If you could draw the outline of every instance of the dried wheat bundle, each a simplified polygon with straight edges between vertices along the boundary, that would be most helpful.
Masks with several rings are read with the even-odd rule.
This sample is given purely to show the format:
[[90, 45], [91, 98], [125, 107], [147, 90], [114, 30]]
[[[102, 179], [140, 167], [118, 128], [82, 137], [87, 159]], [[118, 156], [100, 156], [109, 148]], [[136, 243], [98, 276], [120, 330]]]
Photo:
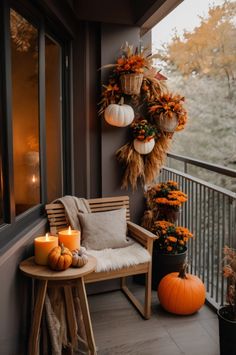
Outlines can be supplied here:
[[144, 169], [145, 183], [148, 184], [150, 183], [157, 177], [164, 162], [166, 157], [166, 153], [169, 147], [170, 140], [169, 137], [165, 135], [161, 135], [154, 147], [154, 148], [150, 154], [146, 157]]
[[144, 179], [144, 162], [142, 156], [134, 150], [133, 143], [127, 143], [127, 144], [123, 146], [116, 152], [116, 156], [119, 162], [120, 162], [125, 165], [125, 171], [122, 179], [122, 183], [121, 188], [126, 189], [128, 189], [128, 185], [130, 184], [133, 190], [137, 187], [137, 182], [139, 178]]
[[152, 229], [154, 221], [154, 215], [152, 210], [148, 210], [144, 212], [144, 216], [142, 217], [141, 226], [150, 231], [152, 231]]

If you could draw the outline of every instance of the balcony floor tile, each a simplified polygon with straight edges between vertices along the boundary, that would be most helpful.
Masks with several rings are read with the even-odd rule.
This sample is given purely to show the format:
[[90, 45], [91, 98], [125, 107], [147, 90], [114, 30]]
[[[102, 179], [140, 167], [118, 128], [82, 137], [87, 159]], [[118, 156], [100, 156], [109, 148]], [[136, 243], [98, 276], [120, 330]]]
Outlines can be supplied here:
[[[151, 319], [146, 321], [142, 319], [127, 299], [122, 292], [116, 291], [102, 294], [89, 296], [89, 303], [96, 344], [98, 348], [98, 355], [178, 355], [182, 354], [189, 355], [219, 355], [218, 330], [218, 322], [216, 314], [208, 307], [204, 306], [200, 311], [193, 315], [189, 316], [178, 316], [167, 313], [161, 307], [159, 303], [155, 292], [153, 291], [152, 303], [153, 313]], [[132, 287], [135, 292], [137, 297], [141, 299], [143, 292], [143, 287], [134, 284]]]

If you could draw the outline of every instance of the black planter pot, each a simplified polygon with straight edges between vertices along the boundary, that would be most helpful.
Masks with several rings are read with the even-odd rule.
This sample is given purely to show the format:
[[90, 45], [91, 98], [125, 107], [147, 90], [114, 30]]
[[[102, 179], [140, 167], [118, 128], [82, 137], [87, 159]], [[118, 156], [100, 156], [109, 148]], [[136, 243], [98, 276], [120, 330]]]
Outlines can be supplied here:
[[227, 313], [228, 306], [223, 306], [225, 307], [220, 308], [217, 313], [218, 314], [219, 326], [220, 347], [220, 355], [236, 355], [236, 321], [229, 320], [225, 317]]
[[[164, 254], [159, 252], [159, 251], [155, 249], [153, 250], [152, 259], [152, 289], [156, 291], [159, 284], [162, 278], [168, 274], [172, 272], [179, 272], [181, 268], [185, 261], [186, 257], [187, 249], [185, 252], [178, 254]], [[140, 284], [144, 285], [145, 283], [145, 276], [143, 275], [138, 275], [134, 276], [134, 281]]]
[[169, 207], [164, 206], [162, 207], [158, 207], [156, 212], [155, 221], [162, 220], [164, 220], [172, 223], [176, 223], [179, 217], [180, 213], [180, 209], [174, 210], [173, 208], [169, 208]]
[[153, 290], [157, 290], [157, 288], [162, 278], [168, 274], [174, 272], [179, 272], [185, 261], [186, 257], [187, 249], [185, 252], [178, 254], [164, 254], [155, 249], [153, 250], [152, 267], [152, 288]]

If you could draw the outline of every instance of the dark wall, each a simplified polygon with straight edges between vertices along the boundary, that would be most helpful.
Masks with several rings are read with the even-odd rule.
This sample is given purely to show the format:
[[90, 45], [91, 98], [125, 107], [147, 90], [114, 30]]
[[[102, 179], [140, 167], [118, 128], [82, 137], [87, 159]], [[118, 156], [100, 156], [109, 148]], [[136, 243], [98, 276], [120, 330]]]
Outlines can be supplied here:
[[[102, 126], [101, 144], [102, 160], [101, 174], [102, 178], [102, 195], [107, 196], [127, 194], [130, 196], [131, 216], [133, 221], [139, 222], [142, 214], [144, 205], [142, 188], [139, 186], [135, 192], [130, 190], [126, 191], [120, 189], [123, 172], [124, 172], [122, 166], [117, 161], [115, 157], [115, 153], [120, 147], [128, 142], [128, 132], [129, 128], [119, 128], [108, 125], [103, 119]], [[101, 31], [101, 64], [102, 66], [107, 64], [114, 63], [116, 59], [120, 54], [120, 47], [125, 44], [126, 41], [135, 46], [139, 45], [140, 38], [139, 34], [141, 30], [137, 27], [103, 24]], [[109, 71], [108, 69], [102, 69], [102, 82], [106, 83]]]
[[129, 194], [131, 203], [131, 216], [133, 221], [139, 222], [144, 209], [143, 191], [140, 186], [136, 191], [125, 191], [120, 188], [123, 171], [121, 165], [116, 161], [115, 153], [123, 144], [127, 143], [128, 135], [128, 128], [116, 128], [106, 124], [102, 117], [98, 117], [98, 103], [100, 99], [101, 89], [102, 84], [106, 84], [108, 76], [109, 70], [105, 69], [97, 70], [102, 66], [106, 64], [113, 63], [120, 54], [120, 48], [127, 41], [131, 44], [138, 45], [140, 39], [139, 35], [140, 31], [138, 27], [110, 24], [100, 24], [85, 22], [80, 22], [78, 26], [78, 38], [73, 42], [74, 54], [73, 62], [74, 64], [73, 74], [74, 86], [74, 145], [75, 195], [82, 197], [101, 197]]
[[98, 117], [97, 113], [100, 89], [100, 73], [98, 69], [100, 66], [100, 25], [95, 23], [81, 22], [78, 25], [78, 35], [73, 44], [73, 64], [74, 108], [73, 132], [74, 144], [74, 167], [75, 195], [81, 197], [97, 197], [101, 196], [101, 151], [100, 147], [101, 141], [101, 121]]
[[32, 230], [23, 237], [13, 246], [0, 257], [0, 283], [1, 287], [0, 298], [0, 355], [27, 355], [27, 345], [31, 316], [31, 281], [22, 274], [19, 269], [19, 263], [27, 257], [33, 255], [33, 240], [35, 236], [41, 235], [45, 235], [45, 219], [33, 227]]

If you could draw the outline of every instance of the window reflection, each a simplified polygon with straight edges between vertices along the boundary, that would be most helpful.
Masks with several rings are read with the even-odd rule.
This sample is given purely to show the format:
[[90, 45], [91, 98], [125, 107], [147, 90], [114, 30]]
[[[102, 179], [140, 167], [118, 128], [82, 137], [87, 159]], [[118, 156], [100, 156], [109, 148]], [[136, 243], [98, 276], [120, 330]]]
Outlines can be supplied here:
[[39, 148], [38, 85], [38, 30], [24, 18], [12, 9], [10, 15], [11, 37], [12, 77], [12, 108], [13, 130], [13, 152], [14, 174], [14, 186], [16, 215], [21, 213], [40, 202]]
[[45, 38], [45, 46], [46, 84], [46, 148], [47, 170], [47, 198], [48, 202], [62, 196], [62, 149], [61, 126], [61, 48], [59, 44], [47, 36]]

